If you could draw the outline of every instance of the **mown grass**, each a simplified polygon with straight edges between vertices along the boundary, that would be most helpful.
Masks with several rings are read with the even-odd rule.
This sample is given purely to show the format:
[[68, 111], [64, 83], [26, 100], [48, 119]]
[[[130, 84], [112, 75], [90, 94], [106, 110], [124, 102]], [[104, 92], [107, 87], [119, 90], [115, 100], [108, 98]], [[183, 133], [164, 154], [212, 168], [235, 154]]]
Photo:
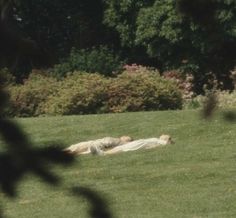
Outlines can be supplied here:
[[66, 168], [55, 167], [53, 171], [62, 177], [62, 188], [49, 186], [30, 174], [18, 185], [18, 198], [10, 200], [1, 195], [1, 203], [7, 217], [23, 217], [28, 218], [49, 217], [65, 217], [70, 218], [79, 217], [84, 218], [89, 217], [88, 213], [89, 203], [84, 199], [73, 195], [70, 190], [71, 187], [85, 186], [96, 191], [105, 199], [114, 217], [120, 218], [189, 217], [195, 218], [200, 217], [236, 217], [236, 141], [235, 136], [236, 124], [227, 122], [222, 119], [221, 114], [216, 115], [210, 122], [200, 119], [198, 111], [165, 111], [161, 112], [146, 112], [115, 114], [35, 118], [17, 119], [17, 121], [29, 135], [36, 146], [47, 146], [48, 144], [60, 142], [66, 146], [76, 142], [108, 136], [130, 135], [135, 138], [145, 138], [158, 136], [163, 133], [172, 134], [175, 144], [160, 148], [150, 150], [130, 152], [109, 156], [85, 156], [76, 158], [75, 164]]

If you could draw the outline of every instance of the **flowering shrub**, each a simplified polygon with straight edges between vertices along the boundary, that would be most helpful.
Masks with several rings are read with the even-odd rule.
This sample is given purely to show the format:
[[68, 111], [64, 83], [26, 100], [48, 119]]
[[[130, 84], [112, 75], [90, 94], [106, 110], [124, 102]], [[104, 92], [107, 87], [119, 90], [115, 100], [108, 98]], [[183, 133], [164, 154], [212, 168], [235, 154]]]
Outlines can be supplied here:
[[113, 81], [109, 86], [108, 93], [108, 100], [107, 105], [109, 113], [110, 112], [141, 111], [146, 110], [155, 110], [176, 109], [180, 109], [182, 106], [182, 98], [181, 93], [174, 82], [165, 79], [161, 77], [157, 71], [151, 71], [146, 68], [142, 68], [138, 67], [138, 69], [132, 70], [128, 69], [116, 78]]
[[150, 72], [159, 74], [159, 71], [158, 70], [154, 68], [141, 65], [139, 65], [134, 63], [132, 64], [127, 64], [123, 66], [123, 73], [126, 72], [124, 73], [131, 74], [135, 74], [146, 73], [150, 73]]
[[231, 71], [231, 75], [230, 76], [233, 81], [234, 89], [236, 88], [236, 67]]
[[187, 101], [192, 99], [194, 95], [193, 88], [193, 75], [189, 74], [185, 74], [185, 75], [178, 71], [167, 71], [163, 73], [163, 77], [167, 79], [169, 79], [175, 81], [182, 92], [183, 94], [183, 98], [186, 102]]

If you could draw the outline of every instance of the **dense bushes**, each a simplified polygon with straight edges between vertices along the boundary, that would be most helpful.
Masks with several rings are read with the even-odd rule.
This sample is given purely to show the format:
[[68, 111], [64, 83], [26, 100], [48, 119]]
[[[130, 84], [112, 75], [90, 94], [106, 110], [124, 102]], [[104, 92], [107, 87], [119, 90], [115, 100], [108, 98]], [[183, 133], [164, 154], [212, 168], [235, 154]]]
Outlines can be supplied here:
[[[236, 91], [231, 92], [227, 91], [222, 91], [218, 90], [214, 92], [217, 100], [217, 107], [221, 109], [235, 109], [236, 107]], [[184, 102], [184, 108], [188, 109], [192, 109], [203, 108], [204, 105], [207, 99], [207, 96], [205, 96], [199, 95], [188, 101]]]
[[44, 102], [46, 102], [49, 96], [55, 92], [56, 92], [58, 83], [57, 82], [55, 78], [43, 76], [44, 75], [36, 74], [32, 73], [28, 79], [21, 85], [9, 86], [8, 89], [10, 96], [10, 106], [6, 113], [11, 116], [37, 116], [43, 113], [43, 106]]
[[115, 79], [113, 81], [110, 85], [108, 91], [108, 107], [110, 112], [140, 111], [141, 110], [155, 110], [176, 109], [180, 109], [182, 106], [182, 100], [180, 91], [174, 82], [165, 79], [160, 76], [158, 72], [149, 70], [143, 67], [141, 67], [136, 70], [128, 70], [124, 72]]
[[43, 114], [58, 114], [62, 115], [100, 113], [151, 110], [178, 109], [182, 108], [182, 98], [181, 93], [175, 82], [165, 79], [160, 76], [158, 72], [141, 67], [139, 67], [135, 70], [127, 70], [115, 78], [107, 78], [99, 74], [90, 74], [83, 72], [78, 72], [70, 73], [62, 80], [56, 80], [55, 78], [46, 76], [39, 74], [33, 74], [21, 85], [8, 86], [10, 95], [11, 105], [7, 115], [16, 116], [37, 116]]
[[195, 96], [195, 94], [193, 90], [194, 87], [193, 86], [194, 76], [191, 74], [186, 74], [180, 71], [174, 70], [170, 70], [172, 71], [166, 71], [162, 73], [163, 77], [169, 80], [175, 81], [177, 84], [182, 93], [182, 97], [184, 102], [188, 102], [192, 100]]
[[67, 77], [62, 81], [58, 82], [60, 85], [58, 91], [51, 95], [48, 99], [44, 104], [44, 113], [49, 114], [59, 114], [63, 115], [76, 114], [80, 114], [99, 113], [104, 112], [104, 105], [107, 99], [107, 79], [102, 76], [98, 74], [94, 74], [80, 73], [76, 73], [67, 75]]
[[1, 77], [0, 85], [6, 86], [8, 85], [15, 84], [15, 78], [10, 72], [7, 68], [3, 68], [1, 69], [0, 70], [0, 79]]

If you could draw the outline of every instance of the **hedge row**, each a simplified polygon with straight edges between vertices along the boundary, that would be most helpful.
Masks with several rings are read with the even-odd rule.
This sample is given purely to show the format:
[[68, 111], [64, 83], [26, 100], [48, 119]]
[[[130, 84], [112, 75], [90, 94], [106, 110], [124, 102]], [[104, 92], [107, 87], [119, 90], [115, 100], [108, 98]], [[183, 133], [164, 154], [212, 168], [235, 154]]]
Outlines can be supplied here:
[[[216, 90], [214, 93], [217, 101], [216, 104], [217, 108], [227, 110], [235, 110], [236, 106], [236, 92], [235, 90], [231, 92], [229, 91], [224, 91]], [[203, 108], [207, 100], [207, 96], [199, 95], [195, 97], [185, 102], [184, 101], [183, 107], [186, 109], [192, 109]]]
[[7, 115], [14, 116], [37, 116], [45, 114], [52, 115], [64, 115], [79, 114], [102, 113], [134, 111], [155, 110], [182, 109], [182, 94], [175, 82], [161, 77], [158, 72], [143, 68], [134, 72], [126, 71], [115, 78], [107, 78], [98, 74], [91, 74], [80, 72], [75, 72], [67, 75], [64, 79], [59, 81], [54, 78], [39, 74], [32, 73], [28, 79], [21, 85], [8, 85], [8, 89], [10, 97], [10, 106], [6, 112]]

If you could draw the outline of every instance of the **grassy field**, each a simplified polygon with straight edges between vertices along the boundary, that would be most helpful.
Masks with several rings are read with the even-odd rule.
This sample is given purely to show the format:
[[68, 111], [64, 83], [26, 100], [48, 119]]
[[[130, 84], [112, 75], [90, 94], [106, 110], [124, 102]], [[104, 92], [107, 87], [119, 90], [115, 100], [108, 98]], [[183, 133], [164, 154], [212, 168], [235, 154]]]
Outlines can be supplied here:
[[163, 112], [145, 112], [118, 114], [75, 116], [19, 119], [16, 120], [30, 136], [36, 146], [46, 146], [52, 142], [61, 143], [65, 146], [81, 141], [108, 136], [130, 135], [135, 138], [141, 138], [156, 137], [163, 133], [169, 134], [175, 139], [175, 144], [160, 148], [150, 150], [130, 152], [109, 156], [89, 156], [77, 157], [75, 164], [66, 168], [54, 167], [54, 172], [62, 177], [62, 184], [60, 188], [46, 185], [36, 177], [29, 175], [18, 185], [18, 199], [9, 200], [1, 193], [1, 204], [6, 217], [39, 218], [43, 217], [52, 218], [70, 218], [79, 217], [84, 218], [89, 217], [88, 212], [89, 205], [88, 201], [71, 193], [70, 188], [75, 187], [85, 186], [99, 193], [107, 202], [107, 206], [115, 218], [151, 218], [162, 217], [167, 218], [172, 217], [189, 218], [210, 217], [215, 218], [236, 217], [236, 139], [235, 135], [236, 129], [236, 123], [228, 123], [223, 120], [220, 113], [209, 122], [200, 119], [198, 111], [165, 111]]

